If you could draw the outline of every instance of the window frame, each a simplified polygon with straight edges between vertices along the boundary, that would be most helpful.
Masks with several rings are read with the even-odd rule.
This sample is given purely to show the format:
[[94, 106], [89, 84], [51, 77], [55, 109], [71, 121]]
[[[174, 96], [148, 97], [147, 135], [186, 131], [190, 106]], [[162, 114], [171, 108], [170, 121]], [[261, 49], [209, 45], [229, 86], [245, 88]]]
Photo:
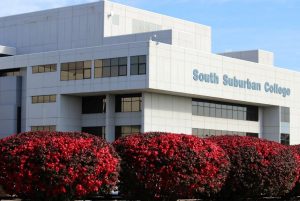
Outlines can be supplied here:
[[[143, 75], [147, 74], [147, 55], [138, 55], [136, 56], [131, 56], [130, 59], [130, 75]], [[133, 73], [133, 69], [135, 70]]]
[[[114, 57], [116, 58], [98, 59], [94, 60], [94, 78], [117, 77], [127, 76], [127, 74], [128, 58], [126, 57]], [[123, 61], [127, 61], [125, 62], [123, 64]], [[123, 69], [123, 71], [120, 70]], [[114, 71], [114, 75], [113, 73]], [[124, 73], [125, 71], [125, 75]]]
[[60, 81], [80, 80], [91, 79], [92, 75], [92, 60], [86, 60], [82, 61], [78, 61], [72, 62], [61, 63], [60, 74]]

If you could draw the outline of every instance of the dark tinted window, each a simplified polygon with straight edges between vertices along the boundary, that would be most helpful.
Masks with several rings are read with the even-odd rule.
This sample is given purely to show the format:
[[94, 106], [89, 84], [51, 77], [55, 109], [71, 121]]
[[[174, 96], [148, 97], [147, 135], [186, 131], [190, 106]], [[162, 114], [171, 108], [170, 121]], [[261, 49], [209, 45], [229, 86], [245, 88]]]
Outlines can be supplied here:
[[286, 145], [290, 145], [290, 135], [288, 134], [283, 134], [282, 132], [281, 137], [281, 144]]
[[105, 139], [105, 127], [103, 126], [101, 127], [82, 127], [82, 132], [83, 132], [94, 135], [101, 137], [104, 139]]
[[258, 111], [258, 107], [256, 106], [252, 106], [222, 102], [205, 100], [199, 99], [193, 99], [192, 102], [192, 114], [194, 115], [212, 117], [230, 119], [241, 120], [254, 121], [258, 121], [259, 117]]
[[88, 97], [82, 97], [82, 114], [102, 113], [105, 113], [106, 109], [105, 96], [90, 96]]
[[130, 74], [133, 75], [141, 75], [146, 74], [146, 55], [142, 55], [138, 56], [131, 56], [130, 59]]

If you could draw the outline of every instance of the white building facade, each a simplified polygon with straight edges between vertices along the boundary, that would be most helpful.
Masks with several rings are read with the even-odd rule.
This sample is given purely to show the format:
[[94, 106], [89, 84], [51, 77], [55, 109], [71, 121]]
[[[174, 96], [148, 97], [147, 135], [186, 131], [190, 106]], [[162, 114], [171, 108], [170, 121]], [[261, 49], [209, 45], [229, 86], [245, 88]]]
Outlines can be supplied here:
[[211, 31], [210, 27], [122, 5], [108, 1], [92, 3], [0, 18], [0, 136], [4, 137], [19, 132], [34, 130], [83, 131], [102, 136], [110, 141], [133, 132], [164, 131], [197, 135], [203, 137], [211, 135], [233, 134], [255, 136], [287, 144], [300, 144], [300, 73], [273, 66], [273, 53], [261, 50], [256, 50], [215, 54], [211, 53]]

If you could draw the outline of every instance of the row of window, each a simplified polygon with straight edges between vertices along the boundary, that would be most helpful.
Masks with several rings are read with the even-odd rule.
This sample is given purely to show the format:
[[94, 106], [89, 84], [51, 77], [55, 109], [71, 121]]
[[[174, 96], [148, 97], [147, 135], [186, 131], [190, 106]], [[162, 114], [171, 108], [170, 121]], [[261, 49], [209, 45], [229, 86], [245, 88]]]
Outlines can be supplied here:
[[16, 69], [0, 70], [0, 77], [16, 76], [21, 76], [21, 73], [20, 68], [16, 68]]
[[63, 63], [61, 65], [61, 81], [74, 80], [91, 79], [91, 69], [92, 65], [91, 61], [77, 61], [79, 62], [75, 62]]
[[56, 131], [56, 126], [54, 125], [47, 125], [43, 126], [31, 126], [31, 131]]
[[[126, 126], [116, 126], [115, 129], [115, 139], [117, 139], [120, 137], [121, 137], [136, 133], [140, 133], [141, 129], [141, 126], [139, 125], [130, 125]], [[103, 126], [100, 126], [96, 127], [82, 127], [82, 132], [88, 133], [94, 135], [101, 137], [104, 139], [105, 139], [105, 127]], [[31, 126], [31, 131], [54, 131], [56, 130], [56, 126], [54, 125], [47, 125], [45, 126]]]
[[[140, 112], [142, 109], [142, 94], [126, 94], [124, 95], [116, 95], [115, 98], [115, 112]], [[105, 96], [91, 96], [89, 97], [83, 97], [82, 100], [82, 114], [88, 114], [105, 113], [106, 111], [106, 100]]]
[[95, 78], [109, 77], [126, 76], [127, 74], [127, 57], [122, 57], [118, 58], [104, 59], [95, 60]]
[[32, 96], [32, 104], [43, 103], [51, 103], [56, 102], [56, 95], [42, 95], [40, 96]]
[[[121, 137], [136, 133], [140, 133], [141, 129], [141, 126], [139, 125], [129, 125], [125, 126], [115, 126], [115, 139], [117, 139]], [[82, 127], [82, 132], [84, 132], [98, 136], [103, 137], [101, 138], [105, 139], [105, 128], [104, 126], [101, 126], [97, 127]]]
[[193, 99], [192, 102], [192, 113], [193, 115], [210, 117], [220, 118], [231, 119], [239, 120], [252, 121], [258, 121], [259, 117], [258, 112], [258, 107], [254, 106], [235, 104], [223, 102], [214, 101], [210, 101], [198, 99]]
[[[119, 58], [99, 59], [94, 61], [94, 78], [112, 77], [123, 76], [127, 76], [127, 57], [117, 57]], [[92, 60], [84, 61], [61, 63], [61, 81], [74, 80], [91, 79]], [[146, 74], [146, 55], [142, 55], [140, 56], [134, 56], [130, 57], [131, 62], [130, 69], [130, 75], [141, 75]]]
[[[219, 130], [207, 129], [193, 128], [192, 130], [192, 134], [199, 137], [219, 136], [220, 135], [237, 135], [244, 136], [259, 137], [258, 133], [253, 133], [239, 132], [231, 131]], [[139, 125], [131, 125], [127, 126], [116, 126], [115, 129], [115, 139], [132, 134], [141, 132], [141, 126]], [[82, 127], [82, 132], [84, 132], [95, 135], [101, 137], [105, 140], [105, 128], [104, 126], [100, 126], [98, 127]], [[55, 131], [57, 126], [53, 125], [46, 125], [44, 126], [31, 126], [31, 131]], [[290, 135], [288, 134], [283, 134], [282, 132], [281, 137], [281, 144], [288, 145], [290, 144]]]
[[46, 65], [42, 65], [34, 66], [32, 68], [32, 74], [41, 73], [52, 72], [56, 72], [57, 70], [57, 64], [50, 64]]
[[245, 136], [258, 137], [258, 133], [239, 132], [233, 131], [219, 130], [207, 129], [193, 128], [192, 130], [192, 134], [199, 137], [219, 136], [224, 135], [234, 135]]

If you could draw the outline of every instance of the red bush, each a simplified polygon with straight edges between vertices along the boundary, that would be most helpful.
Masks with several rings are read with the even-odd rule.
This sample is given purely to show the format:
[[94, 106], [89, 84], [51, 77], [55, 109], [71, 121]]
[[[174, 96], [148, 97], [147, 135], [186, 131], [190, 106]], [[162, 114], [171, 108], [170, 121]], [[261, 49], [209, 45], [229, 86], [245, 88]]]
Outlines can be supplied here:
[[0, 140], [0, 185], [2, 185], [7, 193], [16, 194], [21, 198], [29, 198], [33, 200], [61, 200], [72, 199], [76, 196], [83, 196], [92, 193], [98, 193], [107, 194], [114, 188], [118, 180], [119, 158], [111, 146], [102, 139], [92, 135], [79, 133], [47, 132], [27, 132]]
[[227, 181], [222, 193], [222, 197], [231, 197], [231, 201], [235, 197], [249, 197], [272, 196], [276, 196], [283, 195], [289, 192], [294, 186], [299, 174], [297, 171], [298, 167], [298, 163], [294, 155], [290, 149], [285, 146], [278, 143], [251, 137], [233, 136], [221, 136], [209, 138], [214, 142], [220, 145], [227, 153], [231, 162], [231, 170]]
[[156, 133], [149, 133], [147, 134], [137, 134], [121, 138], [114, 143], [114, 145], [122, 160], [121, 165], [120, 182], [120, 190], [122, 194], [144, 200], [174, 200], [178, 198], [185, 198], [208, 197], [220, 191], [226, 179], [230, 164], [228, 158], [223, 150], [218, 146], [211, 142], [192, 136], [180, 134]]
[[[289, 146], [290, 149], [296, 154], [296, 158], [297, 158], [299, 165], [300, 163], [300, 145], [295, 145], [293, 146]], [[300, 194], [300, 178], [299, 177], [295, 186], [290, 195], [292, 196], [296, 195], [299, 196]], [[300, 176], [300, 168], [299, 166], [298, 172], [299, 176]]]

